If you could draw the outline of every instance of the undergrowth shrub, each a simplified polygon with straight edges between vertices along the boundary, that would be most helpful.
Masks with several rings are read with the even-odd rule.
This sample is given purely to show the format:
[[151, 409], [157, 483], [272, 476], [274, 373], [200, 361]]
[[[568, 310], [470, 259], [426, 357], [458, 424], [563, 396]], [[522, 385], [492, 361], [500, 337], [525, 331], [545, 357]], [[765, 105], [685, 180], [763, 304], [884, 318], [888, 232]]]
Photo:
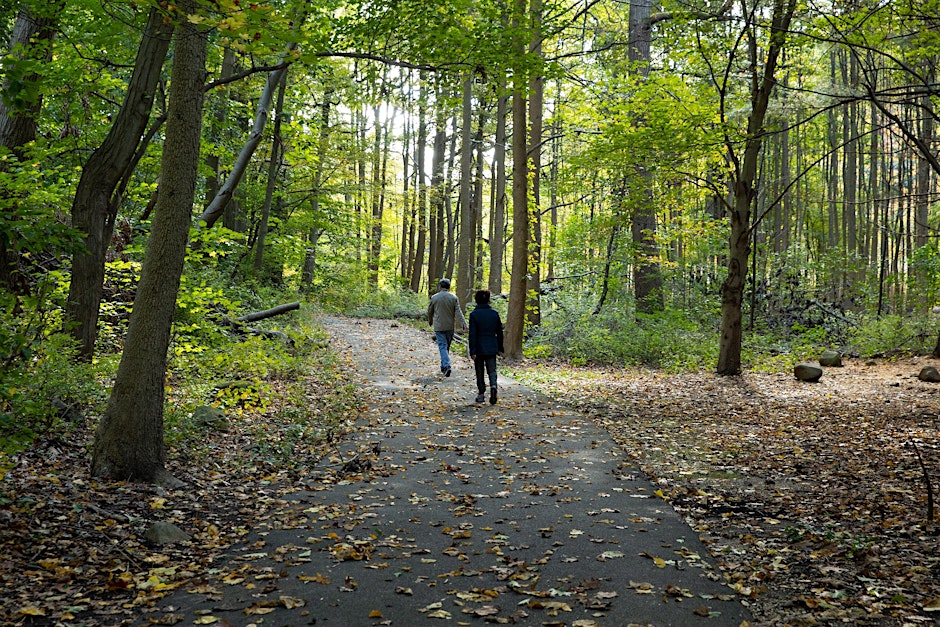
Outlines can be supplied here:
[[857, 327], [850, 333], [850, 347], [862, 357], [871, 357], [894, 356], [908, 354], [930, 354], [936, 344], [940, 322], [934, 315], [910, 317], [895, 315], [885, 315], [880, 317], [870, 316], [863, 317]]
[[674, 371], [702, 368], [714, 363], [717, 358], [717, 336], [714, 330], [708, 329], [676, 310], [668, 310], [657, 314], [641, 314], [635, 317], [627, 314], [586, 315], [578, 317], [557, 314], [528, 341], [529, 357], [544, 356], [550, 351], [552, 356], [570, 360], [575, 366], [589, 363], [623, 365], [644, 365]]
[[87, 413], [100, 411], [106, 398], [105, 392], [98, 383], [99, 375], [95, 365], [76, 360], [77, 348], [73, 339], [63, 334], [52, 334], [36, 345], [29, 359], [21, 362], [14, 368], [7, 369], [0, 373], [0, 449], [11, 451], [26, 445], [36, 438], [63, 434], [69, 427], [68, 421]]
[[360, 317], [366, 317], [387, 319], [400, 317], [407, 318], [421, 317], [425, 312], [428, 301], [428, 295], [413, 293], [409, 290], [387, 289], [377, 290], [366, 283], [353, 286], [345, 285], [319, 291], [316, 295], [316, 304], [326, 311]]

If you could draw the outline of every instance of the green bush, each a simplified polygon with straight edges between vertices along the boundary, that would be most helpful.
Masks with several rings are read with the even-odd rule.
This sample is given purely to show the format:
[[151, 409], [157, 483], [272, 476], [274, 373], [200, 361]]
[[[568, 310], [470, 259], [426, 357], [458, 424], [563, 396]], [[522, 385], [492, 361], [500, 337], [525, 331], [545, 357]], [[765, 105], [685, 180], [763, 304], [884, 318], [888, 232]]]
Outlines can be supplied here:
[[935, 317], [928, 315], [907, 318], [897, 315], [886, 315], [879, 317], [871, 316], [863, 318], [858, 327], [850, 334], [851, 349], [863, 357], [886, 356], [905, 354], [929, 354], [935, 346], [940, 325]]
[[631, 316], [627, 315], [585, 316], [578, 318], [556, 315], [529, 340], [529, 346], [540, 354], [545, 354], [550, 346], [552, 356], [566, 358], [576, 365], [590, 363], [625, 365], [644, 365], [674, 371], [698, 369], [712, 365], [717, 359], [718, 336], [714, 331], [703, 327], [677, 310], [668, 310], [657, 314]]
[[[22, 362], [16, 367], [4, 371], [0, 378], [0, 449], [12, 450], [28, 444], [33, 439], [59, 433], [68, 426], [65, 421], [77, 415], [101, 408], [105, 399], [103, 390], [98, 381], [98, 373], [94, 365], [76, 361], [77, 349], [72, 338], [63, 334], [55, 334], [46, 337], [38, 344], [30, 359]], [[72, 417], [66, 414], [66, 409], [74, 410]]]

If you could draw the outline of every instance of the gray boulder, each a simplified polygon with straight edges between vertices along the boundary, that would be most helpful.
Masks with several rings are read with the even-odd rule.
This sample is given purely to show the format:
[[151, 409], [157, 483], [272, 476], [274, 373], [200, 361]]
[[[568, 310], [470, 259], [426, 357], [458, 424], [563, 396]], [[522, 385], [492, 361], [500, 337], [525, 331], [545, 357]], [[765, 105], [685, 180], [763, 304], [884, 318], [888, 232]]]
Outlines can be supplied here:
[[794, 369], [794, 375], [798, 380], [808, 382], [816, 382], [821, 378], [823, 371], [821, 368], [812, 364], [803, 363], [795, 365]]
[[203, 405], [196, 408], [193, 414], [193, 420], [196, 425], [213, 430], [220, 431], [228, 431], [230, 425], [223, 411], [219, 408], [207, 405]]
[[918, 379], [922, 381], [934, 383], [940, 382], [940, 372], [936, 367], [930, 366], [924, 366], [918, 374]]
[[182, 542], [189, 542], [192, 538], [185, 532], [171, 523], [164, 521], [157, 521], [145, 532], [144, 537], [149, 544], [156, 546], [160, 546]]
[[819, 359], [820, 366], [827, 367], [843, 367], [842, 358], [842, 353], [834, 350], [825, 350], [822, 354]]

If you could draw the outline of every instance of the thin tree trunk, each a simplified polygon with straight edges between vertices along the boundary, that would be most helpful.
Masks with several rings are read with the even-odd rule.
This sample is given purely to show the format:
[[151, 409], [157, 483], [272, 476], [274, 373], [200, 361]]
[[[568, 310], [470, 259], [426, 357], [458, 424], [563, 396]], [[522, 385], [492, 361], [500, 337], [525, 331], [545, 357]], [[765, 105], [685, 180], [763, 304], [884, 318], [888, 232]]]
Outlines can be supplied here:
[[[5, 69], [23, 61], [37, 62], [37, 69], [25, 73], [14, 83], [8, 75], [0, 91], [0, 147], [8, 149], [18, 159], [24, 158], [23, 147], [35, 140], [38, 129], [38, 117], [42, 108], [42, 95], [35, 89], [43, 75], [39, 69], [52, 58], [52, 42], [58, 30], [58, 22], [65, 5], [64, 0], [56, 0], [31, 6], [24, 4], [20, 9], [11, 35], [8, 50], [12, 52], [4, 59]], [[22, 253], [10, 248], [7, 238], [0, 236], [0, 284], [13, 293], [27, 295], [30, 291], [28, 272], [21, 270]], [[0, 170], [5, 170], [7, 165], [4, 161], [0, 166]]]
[[[414, 223], [416, 219], [414, 203], [411, 202], [410, 176], [412, 129], [411, 116], [406, 116], [402, 141], [402, 164], [403, 169], [402, 178], [402, 217], [400, 251], [400, 272], [401, 286], [404, 287], [406, 280], [410, 280], [410, 272], [412, 260], [414, 253]], [[407, 80], [406, 85], [407, 90], [411, 88], [411, 81]]]
[[[317, 148], [317, 160], [313, 174], [311, 201], [311, 212], [316, 223], [321, 222], [320, 211], [320, 200], [323, 195], [323, 183], [325, 175], [325, 165], [329, 144], [330, 126], [330, 115], [334, 91], [332, 87], [326, 87], [320, 109], [320, 127]], [[316, 251], [319, 239], [323, 231], [322, 227], [317, 224], [310, 229], [307, 235], [306, 250], [301, 280], [301, 290], [308, 293], [312, 286], [313, 278], [316, 267]]]
[[[631, 230], [635, 253], [633, 266], [634, 290], [637, 312], [650, 313], [662, 310], [664, 306], [663, 284], [655, 238], [656, 230], [656, 214], [653, 198], [651, 173], [644, 167], [638, 164], [632, 174], [641, 190], [640, 201], [632, 209]], [[651, 59], [651, 0], [635, 0], [629, 4], [630, 45], [628, 50], [631, 72], [638, 74], [643, 82], [648, 78]], [[626, 186], [623, 193], [628, 194], [631, 186]]]
[[[541, 224], [541, 159], [543, 124], [544, 76], [538, 74], [530, 79], [528, 108], [529, 120], [529, 145], [527, 151], [529, 162], [531, 182], [529, 197], [531, 201], [528, 207], [529, 215], [529, 239], [527, 286], [526, 327], [531, 328], [541, 325], [541, 245], [542, 241]], [[529, 14], [532, 31], [531, 35], [530, 52], [539, 57], [543, 57], [541, 28], [542, 14], [542, 0], [530, 0]]]
[[161, 163], [161, 181], [164, 189], [159, 198], [120, 364], [108, 404], [97, 430], [93, 446], [92, 475], [109, 479], [151, 482], [173, 485], [180, 484], [166, 471], [163, 420], [167, 355], [171, 328], [186, 250], [198, 172], [204, 84], [206, 72], [207, 38], [185, 16], [195, 13], [193, 0], [183, 0], [180, 4], [181, 19], [177, 31], [168, 108], [168, 119]]
[[[438, 172], [438, 167], [442, 168], [443, 154], [440, 154], [440, 167], [438, 161], [438, 141], [436, 137], [432, 165], [430, 220], [429, 215], [425, 159], [428, 132], [427, 123], [427, 87], [426, 76], [420, 75], [418, 132], [415, 150], [416, 154], [417, 216], [417, 229], [418, 233], [411, 275], [410, 289], [416, 294], [420, 291], [423, 268], [426, 259], [428, 266], [428, 291], [437, 285], [436, 269], [434, 265], [436, 244], [434, 230], [436, 226], [435, 203], [440, 193], [438, 188], [439, 184], [435, 179]], [[430, 247], [427, 246], [430, 229]]]
[[277, 87], [280, 83], [290, 64], [286, 61], [297, 46], [297, 42], [290, 42], [281, 60], [281, 67], [270, 72], [264, 89], [257, 105], [253, 127], [237, 158], [227, 179], [214, 198], [205, 209], [199, 219], [199, 223], [204, 223], [204, 228], [211, 228], [222, 215], [244, 176], [255, 151], [263, 138], [265, 125], [270, 116], [270, 111]]
[[472, 171], [472, 97], [473, 75], [469, 74], [464, 77], [463, 88], [461, 138], [459, 209], [460, 223], [457, 252], [457, 282], [455, 293], [462, 309], [471, 301], [473, 282], [474, 215], [471, 205]]
[[273, 130], [271, 154], [268, 170], [265, 196], [262, 207], [262, 213], [258, 227], [258, 233], [255, 245], [254, 271], [259, 274], [263, 269], [266, 238], [273, 199], [283, 154], [283, 143], [281, 137], [281, 124], [284, 99], [287, 81], [287, 71], [282, 76], [278, 91], [274, 114], [275, 122]]
[[479, 108], [478, 126], [475, 136], [475, 173], [473, 179], [473, 198], [472, 203], [474, 220], [475, 248], [473, 267], [473, 282], [470, 288], [483, 285], [484, 251], [484, 241], [482, 231], [483, 203], [484, 177], [484, 129], [486, 122], [486, 109], [482, 102]]
[[[493, 294], [502, 294], [502, 288], [506, 210], [506, 120], [508, 104], [508, 96], [500, 96], [497, 103], [494, 157], [494, 196], [493, 211], [490, 219], [491, 227], [491, 235], [489, 244], [490, 252], [490, 263], [488, 287]], [[502, 94], [505, 83], [501, 79], [500, 88]]]
[[383, 227], [382, 188], [383, 184], [381, 167], [384, 125], [381, 116], [380, 107], [377, 103], [373, 108], [374, 132], [372, 167], [370, 235], [370, 247], [368, 256], [369, 283], [374, 290], [378, 285], [379, 263], [381, 254]]

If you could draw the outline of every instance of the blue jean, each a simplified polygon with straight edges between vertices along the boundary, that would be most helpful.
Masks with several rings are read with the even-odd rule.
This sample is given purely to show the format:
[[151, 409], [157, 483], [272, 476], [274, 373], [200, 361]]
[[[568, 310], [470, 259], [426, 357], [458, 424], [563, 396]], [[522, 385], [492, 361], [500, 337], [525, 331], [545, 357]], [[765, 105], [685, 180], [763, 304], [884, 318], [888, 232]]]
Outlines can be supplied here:
[[453, 329], [446, 331], [435, 331], [436, 340], [440, 352], [441, 368], [442, 372], [451, 367], [449, 352], [450, 347], [453, 341], [454, 333]]

